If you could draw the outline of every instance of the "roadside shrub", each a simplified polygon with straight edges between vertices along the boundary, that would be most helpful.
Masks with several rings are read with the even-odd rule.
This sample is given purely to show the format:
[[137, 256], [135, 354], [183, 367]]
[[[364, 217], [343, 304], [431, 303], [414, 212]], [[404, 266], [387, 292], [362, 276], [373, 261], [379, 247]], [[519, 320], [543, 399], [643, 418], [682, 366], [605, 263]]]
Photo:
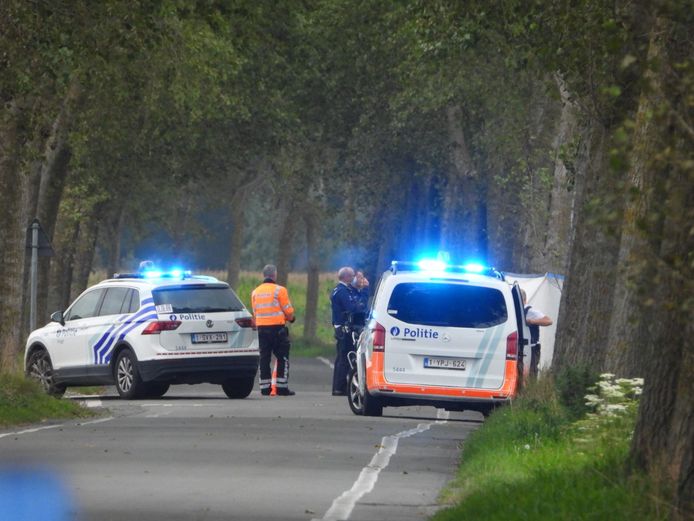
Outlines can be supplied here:
[[586, 402], [585, 397], [598, 378], [598, 373], [586, 365], [571, 367], [565, 368], [558, 372], [554, 378], [559, 400], [562, 405], [571, 419], [578, 419], [584, 416], [589, 410]]

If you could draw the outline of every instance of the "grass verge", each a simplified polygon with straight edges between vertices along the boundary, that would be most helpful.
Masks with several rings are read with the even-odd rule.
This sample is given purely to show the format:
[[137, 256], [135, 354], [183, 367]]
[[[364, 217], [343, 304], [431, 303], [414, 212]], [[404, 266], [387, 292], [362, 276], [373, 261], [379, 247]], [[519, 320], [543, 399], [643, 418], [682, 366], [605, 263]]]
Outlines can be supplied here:
[[433, 521], [490, 520], [508, 521], [545, 519], [560, 520], [666, 520], [668, 510], [659, 502], [656, 487], [641, 475], [627, 473], [626, 466], [630, 440], [636, 414], [576, 420], [559, 401], [553, 383], [547, 378], [530, 388], [511, 405], [495, 412], [466, 442], [457, 476], [442, 494], [442, 501], [454, 505], [435, 514]]
[[90, 417], [92, 412], [69, 400], [62, 400], [46, 395], [36, 382], [26, 379], [22, 375], [5, 373], [0, 373], [0, 427], [5, 427], [27, 423], [33, 423], [49, 419], [64, 419]]

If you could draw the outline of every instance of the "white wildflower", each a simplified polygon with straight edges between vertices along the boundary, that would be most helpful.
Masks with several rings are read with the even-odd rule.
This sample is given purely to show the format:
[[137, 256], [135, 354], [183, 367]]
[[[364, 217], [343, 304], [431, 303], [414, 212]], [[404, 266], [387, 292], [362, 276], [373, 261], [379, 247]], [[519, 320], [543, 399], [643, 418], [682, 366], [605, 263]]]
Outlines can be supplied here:
[[529, 444], [525, 444], [524, 447], [524, 449], [529, 450], [530, 450], [530, 446]]
[[606, 410], [612, 412], [622, 412], [626, 411], [626, 406], [621, 404], [609, 404], [606, 406]]
[[601, 380], [602, 379], [605, 380], [614, 378], [615, 375], [612, 373], [604, 373], [600, 375]]

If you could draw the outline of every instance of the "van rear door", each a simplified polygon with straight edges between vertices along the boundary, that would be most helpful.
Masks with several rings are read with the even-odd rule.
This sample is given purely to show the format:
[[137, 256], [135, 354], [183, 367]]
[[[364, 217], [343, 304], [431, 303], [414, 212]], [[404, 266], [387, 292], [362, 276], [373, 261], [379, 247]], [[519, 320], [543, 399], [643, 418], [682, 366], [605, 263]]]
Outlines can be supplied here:
[[249, 348], [255, 338], [255, 332], [252, 328], [251, 315], [227, 284], [189, 284], [178, 286], [166, 286], [153, 290], [152, 294], [160, 322], [165, 322], [170, 324], [158, 332], [161, 346], [170, 351], [213, 351], [243, 349]]
[[487, 389], [500, 388], [504, 380], [507, 335], [515, 329], [515, 323], [510, 326], [508, 308], [513, 305], [509, 294], [496, 288], [470, 284], [464, 281], [452, 280], [430, 280], [425, 282], [402, 282], [394, 286], [382, 324], [386, 331], [385, 364], [384, 370], [386, 381], [393, 383]]

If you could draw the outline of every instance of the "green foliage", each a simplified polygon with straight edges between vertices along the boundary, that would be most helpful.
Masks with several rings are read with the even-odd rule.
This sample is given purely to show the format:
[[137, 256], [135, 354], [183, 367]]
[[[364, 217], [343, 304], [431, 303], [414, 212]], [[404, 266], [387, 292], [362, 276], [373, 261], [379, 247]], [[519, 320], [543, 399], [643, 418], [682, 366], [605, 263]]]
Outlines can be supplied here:
[[59, 419], [81, 418], [92, 416], [92, 412], [69, 400], [62, 400], [46, 395], [36, 382], [26, 379], [21, 375], [0, 373], [0, 428], [25, 423], [31, 423], [51, 419]]
[[458, 476], [445, 492], [444, 499], [455, 506], [443, 510], [433, 517], [434, 521], [475, 519], [504, 520], [557, 519], [665, 520], [668, 516], [659, 504], [657, 486], [638, 473], [627, 474], [626, 467], [630, 437], [634, 427], [635, 409], [617, 416], [599, 415], [588, 422], [581, 420], [574, 422], [559, 404], [559, 394], [548, 380], [531, 387], [512, 405], [495, 412], [465, 443]]
[[578, 367], [567, 367], [563, 369], [554, 377], [560, 403], [565, 408], [572, 419], [577, 419], [585, 415], [588, 410], [586, 404], [585, 397], [589, 389], [597, 379], [597, 373], [588, 366], [582, 366]]

